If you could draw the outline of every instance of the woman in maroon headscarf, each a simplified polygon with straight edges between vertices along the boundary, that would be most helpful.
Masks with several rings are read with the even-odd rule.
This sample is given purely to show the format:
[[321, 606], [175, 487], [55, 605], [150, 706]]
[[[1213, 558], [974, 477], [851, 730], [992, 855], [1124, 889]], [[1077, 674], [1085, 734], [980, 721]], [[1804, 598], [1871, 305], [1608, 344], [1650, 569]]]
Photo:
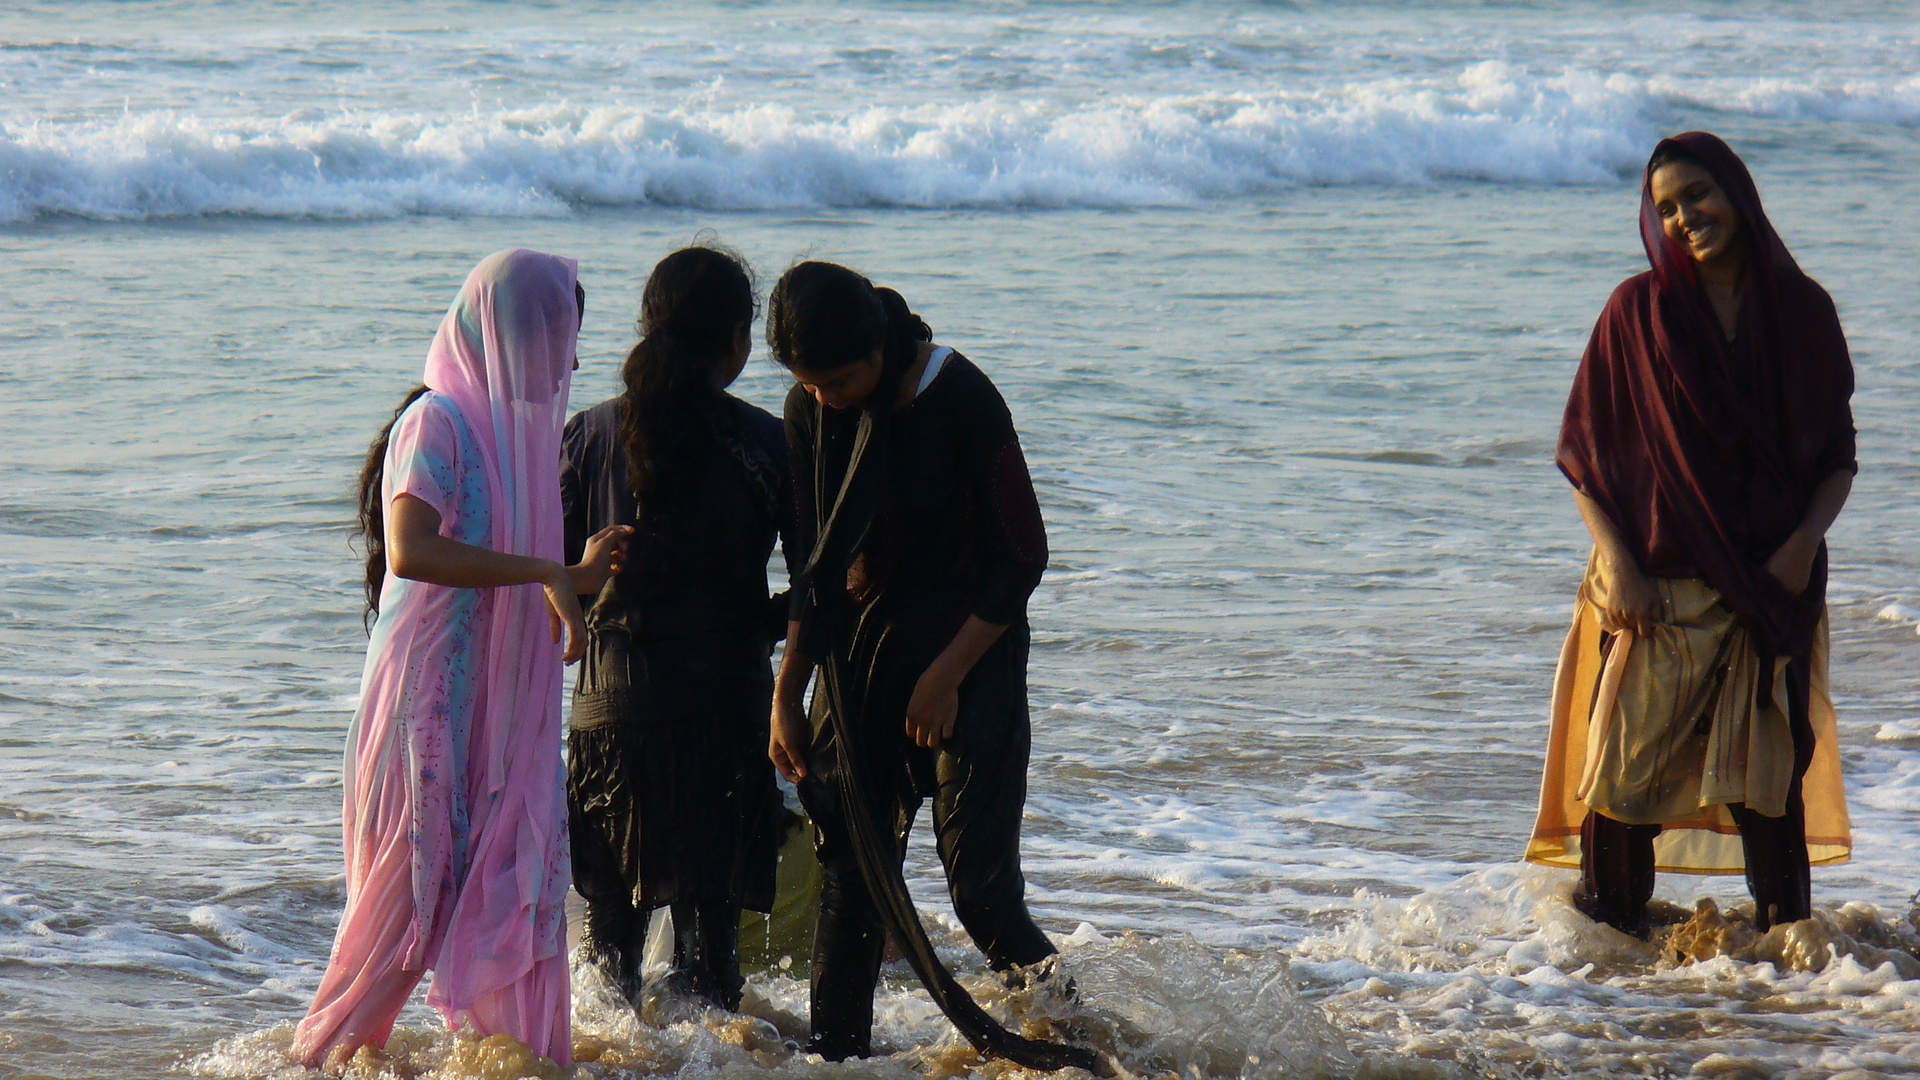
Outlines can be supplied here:
[[1747, 874], [1759, 929], [1810, 916], [1809, 864], [1845, 861], [1850, 841], [1826, 687], [1826, 532], [1842, 508], [1857, 467], [1849, 401], [1854, 383], [1845, 340], [1829, 295], [1801, 271], [1769, 223], [1748, 169], [1723, 140], [1692, 131], [1660, 142], [1645, 171], [1640, 228], [1652, 269], [1619, 285], [1598, 321], [1572, 388], [1556, 455], [1595, 543], [1555, 688], [1553, 732], [1530, 860], [1583, 869], [1575, 903], [1590, 917], [1641, 934], [1656, 870]]

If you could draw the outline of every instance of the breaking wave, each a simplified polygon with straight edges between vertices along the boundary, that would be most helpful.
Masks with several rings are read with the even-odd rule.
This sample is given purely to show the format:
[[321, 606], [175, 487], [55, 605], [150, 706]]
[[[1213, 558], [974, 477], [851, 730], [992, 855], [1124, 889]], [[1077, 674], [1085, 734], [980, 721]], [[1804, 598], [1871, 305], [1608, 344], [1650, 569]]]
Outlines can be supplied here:
[[1623, 75], [1568, 74], [1538, 79], [1489, 61], [1442, 80], [1385, 80], [1308, 93], [1209, 93], [1067, 105], [1011, 99], [806, 112], [780, 103], [672, 109], [562, 104], [499, 112], [446, 115], [304, 109], [271, 118], [134, 111], [79, 121], [19, 120], [0, 125], [0, 220], [25, 221], [52, 215], [117, 220], [233, 215], [275, 218], [372, 219], [417, 215], [554, 216], [589, 206], [766, 209], [869, 206], [935, 208], [1168, 206], [1255, 196], [1305, 185], [1418, 185], [1452, 181], [1562, 185], [1609, 184], [1632, 174], [1661, 123], [1687, 110], [1782, 119], [1920, 124], [1920, 80], [1818, 86], [1763, 79], [1665, 84]]

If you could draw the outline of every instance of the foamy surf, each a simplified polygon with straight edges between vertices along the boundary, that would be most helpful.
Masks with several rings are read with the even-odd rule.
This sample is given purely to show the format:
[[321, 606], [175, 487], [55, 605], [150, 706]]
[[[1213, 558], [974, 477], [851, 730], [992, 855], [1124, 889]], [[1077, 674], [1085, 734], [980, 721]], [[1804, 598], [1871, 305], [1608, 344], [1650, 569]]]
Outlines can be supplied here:
[[1693, 910], [1656, 900], [1657, 929], [1645, 943], [1590, 921], [1569, 904], [1576, 874], [1521, 865], [1481, 870], [1446, 888], [1400, 900], [1358, 895], [1360, 914], [1337, 931], [1305, 940], [1298, 969], [1333, 991], [1320, 1001], [1362, 1053], [1426, 1060], [1445, 1076], [1682, 1075], [1741, 1077], [1863, 1076], [1920, 1072], [1920, 911], [1889, 913], [1859, 902], [1817, 909], [1813, 918], [1755, 934], [1749, 904], [1722, 912], [1711, 896], [1698, 899]]
[[[1360, 1063], [1317, 1007], [1301, 997], [1285, 957], [1210, 948], [1185, 935], [1151, 938], [1129, 933], [1111, 939], [1083, 926], [1057, 958], [1013, 980], [978, 970], [965, 979], [971, 993], [1000, 1023], [1034, 1038], [1062, 1039], [1097, 1049], [1113, 1076], [1126, 1080], [1305, 1080], [1353, 1076]], [[443, 1078], [447, 1080], [585, 1080], [676, 1075], [856, 1076], [910, 1080], [973, 1076], [997, 1080], [1035, 1075], [1008, 1063], [983, 1059], [963, 1041], [902, 970], [889, 969], [876, 1010], [876, 1058], [834, 1065], [805, 1052], [806, 983], [774, 972], [752, 976], [738, 1014], [653, 998], [635, 1008], [589, 966], [575, 968], [573, 1067], [562, 1067], [504, 1036], [481, 1038], [423, 1028], [398, 1028], [383, 1051], [363, 1047], [346, 1070], [350, 1078]], [[312, 1075], [289, 1060], [293, 1026], [230, 1038], [187, 1063], [191, 1074], [209, 1077], [283, 1080]]]
[[[1657, 901], [1652, 940], [1640, 942], [1586, 919], [1569, 905], [1570, 873], [1514, 865], [1491, 868], [1402, 901], [1356, 896], [1359, 911], [1335, 931], [1303, 941], [1298, 954], [1211, 948], [1185, 935], [1102, 934], [1089, 925], [1063, 940], [1061, 956], [1013, 983], [975, 967], [964, 982], [998, 1021], [1031, 1037], [1061, 1039], [1096, 1048], [1112, 1075], [1127, 1080], [1465, 1080], [1469, 1078], [1610, 1075], [1642, 1065], [1652, 1075], [1781, 1077], [1871, 1075], [1920, 1071], [1920, 909], [1895, 915], [1853, 902], [1756, 935], [1748, 908], [1701, 898], [1693, 910]], [[665, 1076], [863, 1077], [872, 1080], [1025, 1079], [1031, 1074], [1006, 1063], [982, 1059], [956, 1035], [899, 964], [889, 968], [876, 1009], [876, 1058], [834, 1065], [804, 1052], [806, 983], [776, 971], [752, 976], [739, 1015], [655, 998], [636, 1011], [591, 968], [576, 968], [574, 1066], [565, 1069], [502, 1036], [484, 1040], [422, 1028], [401, 1028], [384, 1051], [362, 1050], [346, 1074], [355, 1079], [584, 1080]], [[310, 1075], [288, 1061], [291, 1025], [227, 1039], [186, 1064], [195, 1076], [287, 1080]], [[963, 960], [957, 930], [941, 929], [942, 951]]]
[[1630, 104], [1604, 88], [1465, 86], [1445, 91], [1412, 87], [1356, 87], [1294, 97], [1219, 94], [1064, 108], [1013, 99], [900, 108], [881, 105], [823, 116], [776, 104], [697, 111], [555, 105], [476, 116], [296, 113], [265, 119], [154, 112], [78, 124], [9, 125], [0, 138], [0, 218], [19, 221], [52, 214], [111, 220], [226, 215], [357, 219], [412, 215], [549, 216], [588, 206], [673, 206], [736, 210], [814, 207], [1158, 207], [1252, 195], [1308, 184], [1419, 184], [1448, 179], [1583, 184], [1610, 182], [1634, 165], [1644, 127]]
[[298, 108], [272, 116], [154, 110], [79, 121], [14, 115], [0, 126], [0, 222], [57, 216], [123, 221], [229, 215], [272, 218], [375, 219], [419, 215], [544, 217], [588, 207], [654, 206], [746, 211], [821, 207], [1022, 208], [1173, 206], [1258, 196], [1309, 185], [1484, 183], [1578, 185], [1616, 183], [1638, 168], [1662, 115], [1683, 104], [1755, 117], [1920, 123], [1920, 82], [1798, 84], [1776, 78], [1684, 83], [1593, 71], [1538, 75], [1492, 61], [1467, 65], [1447, 78], [1375, 80], [1285, 93], [1255, 84], [1181, 95], [1060, 102], [1022, 95], [989, 95], [981, 100], [844, 107], [774, 101], [647, 106], [556, 103], [454, 114]]

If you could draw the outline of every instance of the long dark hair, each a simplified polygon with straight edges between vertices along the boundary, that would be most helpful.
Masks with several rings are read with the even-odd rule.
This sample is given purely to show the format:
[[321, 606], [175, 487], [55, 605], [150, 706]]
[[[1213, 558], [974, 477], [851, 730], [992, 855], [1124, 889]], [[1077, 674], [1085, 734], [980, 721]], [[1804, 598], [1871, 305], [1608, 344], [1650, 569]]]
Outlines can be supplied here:
[[767, 342], [776, 360], [790, 370], [829, 371], [869, 357], [876, 346], [883, 347], [886, 371], [896, 377], [916, 361], [919, 343], [932, 340], [932, 331], [894, 289], [875, 287], [868, 278], [846, 267], [825, 261], [806, 261], [793, 266], [779, 279], [770, 295], [766, 330]]
[[364, 585], [366, 606], [363, 615], [363, 628], [378, 610], [384, 578], [387, 568], [383, 487], [385, 460], [393, 428], [402, 414], [418, 399], [430, 389], [421, 384], [408, 392], [370, 445], [358, 481], [358, 518], [352, 535], [363, 540], [367, 551]]
[[757, 312], [753, 273], [743, 258], [717, 246], [704, 244], [675, 251], [657, 264], [645, 285], [637, 327], [640, 338], [624, 360], [621, 431], [630, 488], [640, 511], [673, 506], [684, 498], [696, 476], [689, 460], [704, 441], [712, 437], [712, 408], [723, 395], [713, 376], [717, 360], [730, 353], [741, 326], [750, 326]]
[[[868, 278], [842, 265], [810, 260], [792, 267], [778, 280], [768, 301], [767, 340], [775, 359], [790, 370], [826, 372], [869, 359], [878, 346], [882, 356], [881, 375], [853, 424], [826, 424], [824, 407], [814, 403], [823, 446], [816, 446], [812, 462], [794, 460], [792, 468], [813, 470], [816, 505], [799, 507], [800, 514], [811, 516], [816, 541], [797, 586], [822, 596], [836, 612], [841, 593], [831, 588], [819, 594], [814, 582], [843, 580], [848, 563], [865, 543], [870, 527], [883, 516], [888, 465], [887, 439], [902, 378], [917, 358], [920, 343], [931, 340], [931, 330], [896, 290], [875, 287]], [[851, 440], [843, 471], [834, 475], [828, 464], [836, 455], [824, 452], [824, 443], [840, 438]], [[824, 612], [829, 622], [839, 618], [834, 612]]]

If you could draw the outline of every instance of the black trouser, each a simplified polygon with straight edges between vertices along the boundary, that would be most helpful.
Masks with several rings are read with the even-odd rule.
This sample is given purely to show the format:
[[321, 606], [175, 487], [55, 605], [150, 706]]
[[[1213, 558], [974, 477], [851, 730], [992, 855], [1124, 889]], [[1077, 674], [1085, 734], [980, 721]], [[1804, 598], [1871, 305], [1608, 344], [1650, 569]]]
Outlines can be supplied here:
[[[586, 902], [586, 923], [583, 929], [584, 958], [600, 968], [630, 998], [638, 989], [652, 904], [635, 901], [647, 894], [642, 871], [643, 770], [635, 759], [647, 746], [630, 725], [606, 725], [569, 733], [569, 826], [574, 886]], [[726, 1009], [737, 1009], [744, 984], [736, 948], [742, 906], [730, 899], [675, 900], [669, 905], [674, 919], [674, 972], [680, 988], [699, 995]]]
[[[931, 795], [933, 825], [955, 912], [994, 970], [1037, 963], [1056, 951], [1026, 909], [1019, 846], [1030, 744], [1025, 678], [1028, 635], [1016, 624], [982, 659], [962, 685], [955, 737], [933, 751], [913, 747], [904, 740], [902, 716], [872, 727], [870, 750], [887, 752], [867, 785], [871, 796], [888, 800], [896, 826], [897, 858], [904, 858], [907, 836], [925, 793]], [[829, 727], [816, 733], [808, 777], [800, 786], [801, 798], [818, 831], [823, 880], [814, 947], [811, 990], [812, 1050], [834, 1060], [870, 1054], [873, 995], [886, 941], [885, 927], [856, 864], [832, 770], [838, 768]]]
[[583, 787], [608, 788], [582, 776], [587, 732], [570, 732], [569, 821], [573, 886], [586, 902], [586, 918], [582, 934], [584, 959], [602, 969], [627, 996], [637, 991], [650, 914], [634, 904], [638, 862], [638, 823], [626, 797], [609, 807], [604, 791], [593, 791], [601, 798], [591, 801], [583, 796]]
[[676, 983], [725, 1007], [737, 1008], [742, 985], [736, 948], [741, 905], [771, 910], [782, 806], [765, 751], [771, 687], [766, 641], [753, 630], [654, 611], [653, 617], [681, 632], [667, 639], [635, 638], [625, 629], [633, 614], [604, 600], [595, 606], [568, 738], [568, 808], [574, 885], [588, 905], [585, 953], [630, 996], [638, 989], [649, 915], [660, 906], [670, 906], [674, 917]]
[[[1795, 756], [1794, 772], [1783, 817], [1767, 817], [1739, 803], [1728, 807], [1741, 835], [1747, 883], [1756, 905], [1756, 928], [1763, 932], [1775, 924], [1796, 921], [1811, 916], [1810, 876], [1802, 785], [1814, 753], [1815, 738], [1810, 719], [1808, 662], [1802, 658], [1787, 665], [1789, 716]], [[1590, 810], [1582, 828], [1582, 883], [1574, 898], [1577, 907], [1592, 918], [1638, 937], [1646, 931], [1646, 906], [1653, 893], [1656, 869], [1654, 843], [1663, 826], [1625, 824]]]
[[[728, 901], [682, 902], [671, 904], [674, 934], [673, 969], [669, 976], [683, 989], [731, 1011], [738, 1009], [744, 984], [738, 957], [738, 933], [742, 907]], [[651, 913], [639, 910], [624, 895], [601, 893], [587, 899], [585, 933], [586, 959], [606, 973], [629, 998], [640, 988], [640, 971]]]

